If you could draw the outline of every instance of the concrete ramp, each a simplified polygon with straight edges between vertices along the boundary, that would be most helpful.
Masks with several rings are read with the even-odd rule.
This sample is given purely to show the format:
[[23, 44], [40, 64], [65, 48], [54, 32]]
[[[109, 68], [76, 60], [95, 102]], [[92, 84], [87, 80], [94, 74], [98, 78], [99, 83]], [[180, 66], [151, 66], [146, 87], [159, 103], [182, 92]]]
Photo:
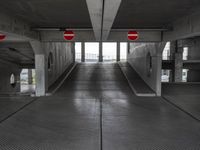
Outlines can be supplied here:
[[129, 84], [129, 85], [133, 91], [137, 96], [156, 96], [155, 92], [146, 84], [134, 69], [126, 62], [122, 63], [121, 61], [120, 63], [118, 63], [121, 69]]

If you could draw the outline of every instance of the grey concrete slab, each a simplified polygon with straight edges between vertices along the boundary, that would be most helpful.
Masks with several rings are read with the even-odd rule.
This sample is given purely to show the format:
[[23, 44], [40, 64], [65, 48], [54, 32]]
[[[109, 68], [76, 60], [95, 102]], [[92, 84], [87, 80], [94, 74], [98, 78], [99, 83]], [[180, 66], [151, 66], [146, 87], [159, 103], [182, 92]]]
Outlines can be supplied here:
[[[199, 122], [169, 104], [160, 97], [138, 97], [133, 94], [119, 67], [115, 64], [80, 64], [72, 73], [64, 83], [62, 87], [52, 97], [41, 97], [17, 113], [0, 124], [0, 149], [7, 150], [13, 149], [14, 150], [57, 150], [140, 150], [144, 149], [153, 150], [187, 150], [200, 148], [200, 126]], [[83, 77], [84, 72], [90, 72]], [[102, 72], [107, 72], [104, 77]], [[95, 76], [99, 79], [95, 82]], [[113, 75], [113, 81], [111, 77]]]
[[162, 90], [164, 95], [200, 95], [199, 88], [200, 90], [200, 84], [196, 83], [198, 84], [192, 83], [163, 83], [162, 86]]
[[199, 149], [199, 125], [195, 122], [187, 122], [190, 121], [186, 119], [168, 118], [156, 118], [157, 116], [152, 117], [151, 115], [146, 115], [142, 117], [130, 116], [104, 116], [103, 125], [103, 149], [106, 150], [125, 150], [123, 149], [130, 150], [159, 150], [180, 150]]
[[200, 88], [200, 84], [195, 84], [189, 83], [191, 84], [185, 83], [187, 84], [163, 84], [163, 96], [172, 103], [174, 104], [194, 117], [199, 120], [200, 120], [200, 94], [199, 92]]
[[15, 112], [22, 107], [33, 100], [35, 98], [23, 97], [0, 97], [0, 121], [4, 120], [6, 118], [10, 115]]
[[69, 100], [65, 98], [42, 98], [35, 102], [31, 105], [27, 107], [22, 111], [18, 113], [13, 117], [4, 122], [0, 126], [0, 148], [3, 149], [11, 149], [11, 148], [23, 150], [32, 149], [34, 150], [39, 149], [79, 150], [80, 149], [99, 149], [99, 144], [100, 140], [99, 133], [99, 104], [97, 100], [77, 100], [73, 99], [73, 101]]
[[[113, 28], [128, 28], [132, 29], [133, 24], [135, 28], [139, 27], [160, 27], [163, 25], [169, 24], [170, 23], [177, 19], [187, 15], [187, 14], [192, 13], [192, 9], [194, 9], [200, 5], [199, 1], [193, 0], [183, 0], [180, 4], [179, 1], [166, 1], [154, 0], [154, 2], [153, 3], [149, 1], [144, 1], [136, 0], [138, 1], [126, 0], [122, 1], [122, 2], [117, 15], [115, 21], [113, 25]], [[179, 26], [183, 24], [178, 24]], [[183, 9], [178, 9], [181, 8]]]
[[110, 150], [133, 150], [131, 149], [138, 150], [145, 149], [152, 150], [172, 150], [185, 149], [183, 150], [192, 149], [199, 149], [199, 142], [200, 134], [196, 132], [200, 131], [200, 124], [195, 120], [189, 116], [186, 115], [177, 109], [174, 108], [167, 104], [163, 99], [159, 97], [155, 98], [143, 97], [135, 97], [135, 96], [131, 99], [121, 99], [103, 100], [103, 114], [102, 118], [103, 122], [103, 149]]

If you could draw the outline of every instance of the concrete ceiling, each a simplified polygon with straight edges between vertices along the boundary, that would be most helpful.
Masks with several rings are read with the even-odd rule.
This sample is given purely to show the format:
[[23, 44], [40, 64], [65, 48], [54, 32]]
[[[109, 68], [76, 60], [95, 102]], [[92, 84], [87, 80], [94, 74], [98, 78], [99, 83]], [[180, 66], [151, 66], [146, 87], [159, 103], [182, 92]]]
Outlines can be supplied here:
[[[1, 0], [0, 3], [1, 11], [8, 13], [13, 16], [20, 18], [30, 23], [35, 27], [60, 27], [83, 28], [92, 28], [92, 26], [86, 2], [86, 0]], [[125, 28], [142, 27], [146, 28], [155, 27], [161, 27], [166, 25], [170, 23], [178, 18], [183, 16], [191, 12], [195, 7], [200, 6], [200, 0], [138, 0], [122, 0], [118, 13], [114, 22], [113, 28]]]
[[157, 28], [165, 28], [169, 27], [174, 21], [194, 12], [199, 11], [200, 5], [200, 0], [133, 0], [69, 0], [0, 0], [0, 13], [4, 13], [27, 22], [29, 23], [31, 27], [40, 28], [47, 27], [54, 28], [78, 28], [76, 29], [85, 28], [93, 28], [97, 42], [99, 40], [106, 41], [110, 34], [111, 28], [118, 29], [142, 28], [146, 29]]
[[25, 21], [29, 22], [33, 27], [67, 27], [72, 28], [70, 27], [77, 28], [92, 28], [91, 22], [90, 19], [89, 14], [85, 0], [0, 0], [0, 11], [22, 19]]
[[160, 28], [164, 26], [166, 26], [174, 21], [179, 18], [191, 13], [197, 9], [200, 5], [200, 0], [123, 0], [120, 7], [114, 23], [112, 28]]
[[18, 67], [26, 68], [33, 67], [34, 65], [34, 53], [29, 43], [27, 42], [2, 42], [4, 43], [0, 43], [0, 60], [1, 60], [18, 65], [20, 66]]

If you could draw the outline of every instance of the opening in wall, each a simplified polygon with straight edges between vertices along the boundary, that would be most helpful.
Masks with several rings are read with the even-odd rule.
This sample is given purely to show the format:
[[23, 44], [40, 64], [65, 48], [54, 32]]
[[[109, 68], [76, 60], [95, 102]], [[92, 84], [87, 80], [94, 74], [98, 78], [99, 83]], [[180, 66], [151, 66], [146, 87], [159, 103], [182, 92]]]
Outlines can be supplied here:
[[116, 62], [117, 54], [117, 43], [113, 42], [104, 42], [103, 45], [103, 61], [106, 62]]
[[170, 82], [170, 78], [171, 70], [162, 70], [161, 82]]
[[188, 47], [184, 47], [183, 50], [183, 60], [188, 60]]
[[82, 44], [81, 46], [81, 42], [76, 42], [75, 45], [75, 61], [77, 62], [81, 62], [81, 54], [82, 56], [81, 48]]
[[152, 56], [151, 55], [149, 51], [146, 57], [146, 62], [147, 62], [146, 66], [147, 72], [147, 76], [150, 77], [151, 76], [153, 69], [152, 71], [153, 67], [152, 60]]
[[187, 79], [188, 75], [188, 71], [190, 70], [186, 69], [183, 69], [182, 72], [182, 82], [187, 82], [188, 80]]
[[170, 60], [170, 42], [167, 42], [167, 43], [163, 51], [162, 58], [162, 60]]
[[120, 44], [120, 61], [127, 61], [127, 51], [128, 53], [127, 46], [128, 48], [127, 42], [123, 42], [121, 43]]
[[35, 92], [35, 69], [22, 69], [20, 76], [20, 85], [21, 93], [30, 93], [30, 94]]
[[50, 71], [52, 69], [53, 61], [53, 56], [52, 52], [50, 52], [48, 58], [48, 70]]
[[16, 86], [16, 78], [14, 74], [11, 74], [10, 79], [10, 84], [14, 89]]
[[97, 42], [86, 42], [85, 45], [85, 62], [95, 62], [93, 63], [98, 62], [99, 58], [99, 43]]

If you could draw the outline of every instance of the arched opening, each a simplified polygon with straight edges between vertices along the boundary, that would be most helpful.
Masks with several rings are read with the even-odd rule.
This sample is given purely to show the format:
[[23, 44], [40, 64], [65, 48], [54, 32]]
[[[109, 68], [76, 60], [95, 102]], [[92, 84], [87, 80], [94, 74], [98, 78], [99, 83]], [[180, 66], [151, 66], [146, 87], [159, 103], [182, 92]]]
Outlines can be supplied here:
[[14, 74], [11, 74], [10, 79], [10, 84], [14, 89], [16, 85], [16, 78]]
[[[169, 61], [172, 59], [171, 44], [170, 42], [167, 42], [164, 49], [162, 53], [162, 62], [165, 63], [171, 62]], [[172, 70], [164, 67], [165, 66], [162, 66], [161, 81], [162, 82], [170, 82], [171, 79], [172, 81], [172, 75], [171, 77]]]
[[150, 53], [149, 51], [146, 57], [147, 61], [146, 60], [147, 64], [146, 63], [147, 69], [146, 67], [147, 71], [147, 76], [150, 77], [152, 73], [152, 68], [153, 70], [152, 65], [153, 67], [152, 62], [152, 57]]
[[53, 61], [53, 56], [52, 52], [50, 52], [48, 58], [48, 70], [51, 70], [52, 69]]

